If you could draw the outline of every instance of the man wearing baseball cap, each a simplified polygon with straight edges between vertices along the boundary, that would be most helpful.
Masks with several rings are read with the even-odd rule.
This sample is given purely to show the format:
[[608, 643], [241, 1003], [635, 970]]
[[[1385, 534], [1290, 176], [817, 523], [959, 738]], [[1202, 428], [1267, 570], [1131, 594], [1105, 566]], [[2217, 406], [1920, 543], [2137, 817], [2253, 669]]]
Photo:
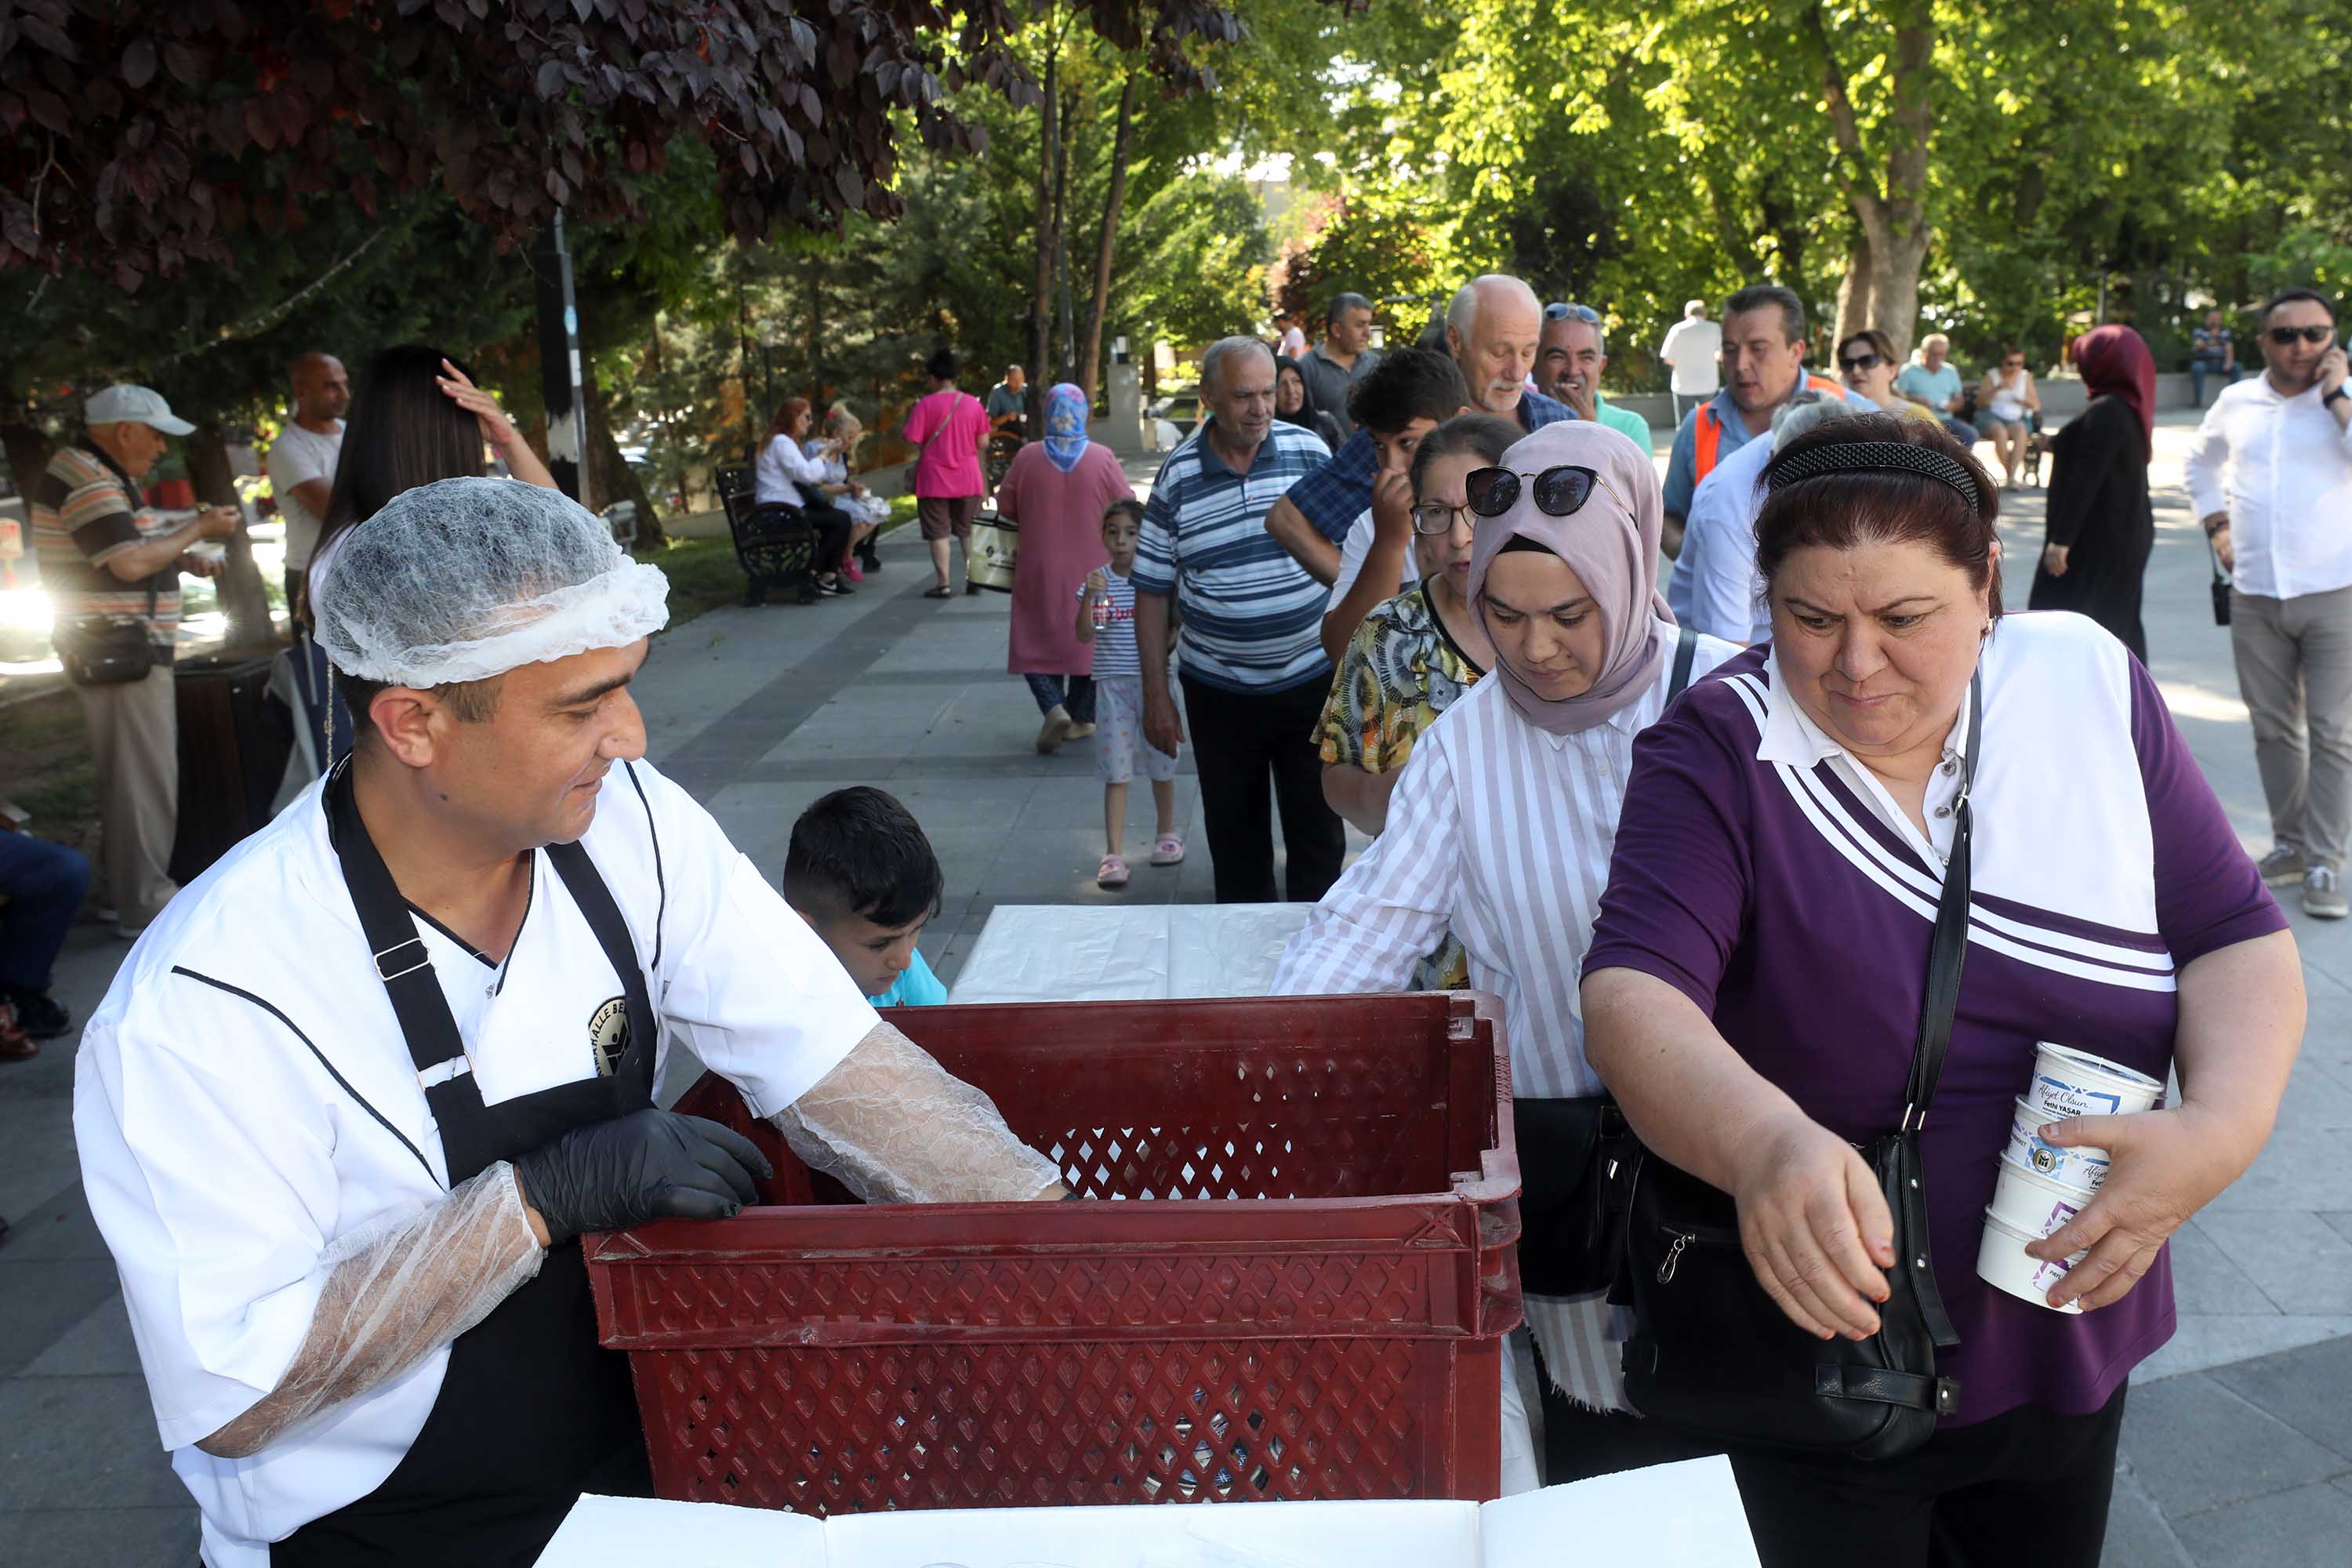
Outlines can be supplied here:
[[124, 936], [136, 936], [177, 890], [167, 871], [176, 828], [177, 752], [172, 650], [181, 613], [180, 574], [213, 574], [217, 563], [186, 557], [192, 545], [234, 534], [240, 517], [235, 507], [208, 508], [191, 521], [174, 522], [142, 507], [140, 482], [166, 450], [166, 437], [189, 435], [194, 426], [173, 415], [163, 396], [144, 386], [116, 384], [99, 391], [84, 403], [85, 437], [58, 449], [31, 490], [33, 533], [39, 571], [53, 608], [56, 647], [85, 713], [100, 797], [102, 872]]

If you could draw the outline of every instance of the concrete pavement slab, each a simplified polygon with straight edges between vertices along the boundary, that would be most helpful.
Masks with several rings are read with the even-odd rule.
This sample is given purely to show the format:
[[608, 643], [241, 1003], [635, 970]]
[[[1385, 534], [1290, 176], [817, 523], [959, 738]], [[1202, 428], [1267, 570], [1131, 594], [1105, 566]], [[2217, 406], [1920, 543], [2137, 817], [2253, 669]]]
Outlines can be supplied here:
[[160, 1447], [143, 1377], [136, 1375], [11, 1378], [0, 1384], [0, 1518], [23, 1509], [100, 1509], [188, 1507], [187, 1495]]
[[2173, 1526], [2201, 1568], [2343, 1568], [2352, 1549], [2352, 1497], [2333, 1485], [2313, 1484], [2177, 1519]]
[[2352, 1468], [2352, 1338], [2217, 1368], [2210, 1375], [2213, 1380], [2332, 1451]]
[[2132, 1389], [2126, 1406], [2121, 1447], [2137, 1475], [2175, 1521], [2205, 1510], [2352, 1472], [2352, 1461], [2316, 1443], [2204, 1373], [2196, 1373]]

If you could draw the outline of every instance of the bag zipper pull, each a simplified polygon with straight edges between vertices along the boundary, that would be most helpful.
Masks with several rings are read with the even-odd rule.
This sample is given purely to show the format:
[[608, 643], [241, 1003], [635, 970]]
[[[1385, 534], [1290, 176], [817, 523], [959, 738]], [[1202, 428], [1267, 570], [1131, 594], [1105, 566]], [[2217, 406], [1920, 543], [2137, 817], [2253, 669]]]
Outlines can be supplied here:
[[1674, 1232], [1675, 1239], [1666, 1256], [1656, 1273], [1656, 1282], [1661, 1285], [1671, 1284], [1677, 1269], [1679, 1258], [1694, 1237], [1689, 1233]]

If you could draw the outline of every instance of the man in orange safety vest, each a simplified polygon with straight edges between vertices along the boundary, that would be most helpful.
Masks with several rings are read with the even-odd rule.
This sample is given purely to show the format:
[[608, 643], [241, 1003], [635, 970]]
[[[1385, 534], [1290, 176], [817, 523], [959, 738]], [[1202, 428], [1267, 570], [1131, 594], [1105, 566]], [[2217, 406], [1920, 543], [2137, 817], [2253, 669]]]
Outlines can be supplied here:
[[1730, 295], [1722, 313], [1722, 391], [1682, 419], [1675, 438], [1664, 488], [1664, 549], [1671, 556], [1678, 552], [1684, 521], [1697, 483], [1748, 440], [1769, 432], [1773, 414], [1802, 385], [1842, 398], [1845, 390], [1837, 381], [1806, 373], [1807, 322], [1803, 303], [1792, 290], [1776, 285], [1752, 285]]

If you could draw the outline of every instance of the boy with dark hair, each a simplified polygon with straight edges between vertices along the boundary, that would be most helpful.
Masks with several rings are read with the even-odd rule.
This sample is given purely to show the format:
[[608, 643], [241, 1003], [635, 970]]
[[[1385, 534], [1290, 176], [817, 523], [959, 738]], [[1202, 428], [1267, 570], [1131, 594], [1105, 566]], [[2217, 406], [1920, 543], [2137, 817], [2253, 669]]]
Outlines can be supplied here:
[[1449, 354], [1409, 348], [1391, 353], [1353, 385], [1349, 396], [1349, 413], [1357, 428], [1332, 460], [1300, 479], [1268, 511], [1265, 528], [1319, 582], [1335, 583], [1333, 604], [1345, 595], [1371, 543], [1370, 506], [1374, 489], [1385, 474], [1402, 479], [1420, 439], [1443, 421], [1474, 409], [1458, 365]]
[[940, 866], [919, 824], [893, 795], [861, 784], [832, 792], [811, 805], [794, 824], [782, 874], [784, 900], [805, 921], [876, 1006], [939, 1005], [948, 994], [915, 944], [922, 930], [940, 907], [945, 882]]

